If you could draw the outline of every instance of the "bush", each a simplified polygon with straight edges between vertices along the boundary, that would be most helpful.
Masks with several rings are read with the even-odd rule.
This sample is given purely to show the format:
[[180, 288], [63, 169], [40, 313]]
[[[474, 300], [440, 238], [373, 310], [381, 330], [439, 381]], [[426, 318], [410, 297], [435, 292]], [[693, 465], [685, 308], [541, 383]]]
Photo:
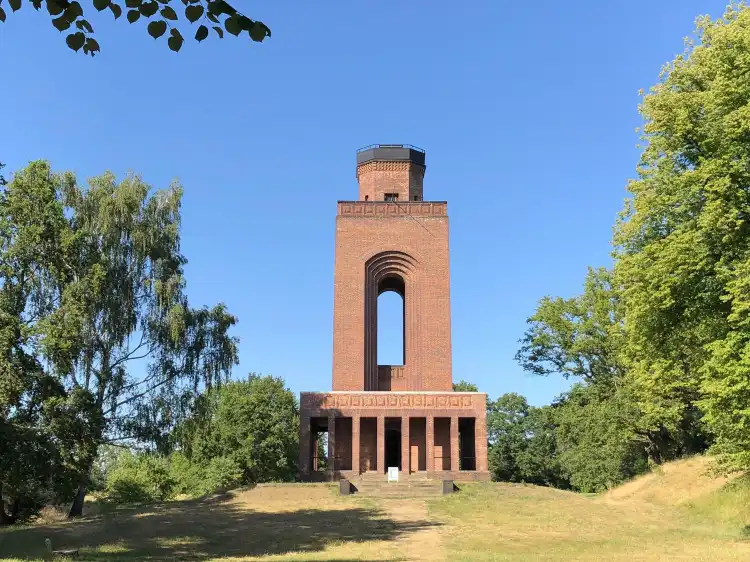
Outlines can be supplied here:
[[238, 463], [232, 459], [227, 457], [217, 457], [211, 460], [206, 470], [205, 481], [206, 488], [210, 488], [205, 493], [226, 491], [240, 485], [243, 477], [243, 473], [242, 469]]
[[195, 497], [229, 490], [237, 487], [242, 483], [243, 472], [238, 463], [229, 457], [216, 457], [210, 460], [205, 467], [196, 463], [191, 463], [189, 459], [179, 451], [170, 455], [170, 472], [174, 485], [174, 493]]
[[233, 480], [233, 469], [227, 459], [231, 458], [242, 471], [242, 484], [277, 481], [291, 481], [295, 479], [298, 448], [299, 414], [295, 394], [284, 387], [283, 379], [266, 376], [251, 375], [247, 381], [234, 381], [212, 390], [202, 397], [201, 404], [193, 418], [186, 421], [178, 431], [178, 444], [192, 462], [204, 466], [216, 479], [211, 482], [222, 486]]
[[107, 474], [106, 489], [107, 499], [115, 503], [144, 503], [154, 501], [163, 501], [173, 498], [175, 491], [175, 483], [171, 475], [168, 459], [152, 454], [133, 454], [129, 452], [124, 452], [117, 459]]

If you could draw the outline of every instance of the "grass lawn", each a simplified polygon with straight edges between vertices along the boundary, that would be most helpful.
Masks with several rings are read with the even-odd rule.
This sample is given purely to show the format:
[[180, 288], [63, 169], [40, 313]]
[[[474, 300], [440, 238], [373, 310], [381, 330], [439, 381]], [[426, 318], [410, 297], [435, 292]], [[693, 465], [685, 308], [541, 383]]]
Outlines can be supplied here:
[[667, 465], [662, 472], [650, 474], [600, 496], [588, 496], [531, 486], [499, 484], [466, 484], [457, 495], [434, 499], [378, 500], [362, 497], [340, 497], [333, 486], [317, 484], [264, 486], [218, 498], [109, 510], [90, 505], [88, 515], [81, 521], [11, 528], [0, 531], [0, 560], [43, 560], [45, 538], [50, 537], [54, 548], [80, 548], [80, 560], [104, 561], [247, 560], [451, 560], [712, 560], [750, 560], [750, 481], [741, 478], [730, 482], [705, 476], [706, 460], [698, 458]]
[[746, 479], [727, 480], [708, 477], [705, 473], [708, 466], [707, 458], [698, 457], [665, 466], [662, 471], [642, 477], [600, 496], [589, 496], [531, 486], [500, 484], [482, 484], [464, 485], [462, 493], [431, 504], [430, 516], [445, 523], [444, 543], [453, 560], [541, 560], [613, 560], [673, 560], [750, 561], [750, 482]]

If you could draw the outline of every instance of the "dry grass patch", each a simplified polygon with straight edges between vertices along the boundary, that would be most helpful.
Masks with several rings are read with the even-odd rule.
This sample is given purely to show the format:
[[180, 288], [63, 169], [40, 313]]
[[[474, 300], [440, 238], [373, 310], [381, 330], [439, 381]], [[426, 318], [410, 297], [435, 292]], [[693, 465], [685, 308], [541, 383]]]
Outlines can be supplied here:
[[183, 501], [139, 507], [90, 509], [85, 519], [0, 530], [0, 558], [25, 561], [42, 559], [46, 536], [52, 538], [54, 548], [80, 548], [80, 560], [97, 561], [291, 561], [344, 561], [431, 560], [468, 561], [496, 560], [523, 561], [639, 561], [704, 560], [712, 562], [750, 560], [750, 476], [728, 480], [709, 477], [707, 459], [692, 459], [666, 466], [662, 472], [649, 475], [598, 497], [532, 486], [486, 483], [466, 484], [458, 494], [427, 500], [374, 500], [358, 496], [340, 497], [332, 485], [270, 485], [198, 501]]
[[80, 521], [9, 529], [0, 532], [0, 556], [21, 560], [40, 560], [44, 555], [44, 538], [51, 538], [55, 548], [79, 548], [81, 560], [163, 561], [190, 560], [398, 560], [403, 558], [393, 543], [432, 525], [425, 520], [395, 521], [371, 502], [355, 497], [340, 497], [330, 485], [291, 485], [260, 486], [253, 490], [196, 501], [173, 502], [148, 506], [103, 510]]
[[718, 491], [737, 476], [727, 477], [717, 477], [711, 473], [711, 457], [696, 456], [666, 464], [651, 473], [635, 479], [607, 492], [603, 496], [604, 500], [621, 501], [626, 500], [673, 506], [696, 500]]
[[[533, 486], [502, 484], [474, 484], [462, 486], [461, 492], [445, 500], [430, 502], [431, 516], [446, 524], [450, 560], [640, 560], [644, 561], [659, 560], [750, 560], [750, 543], [743, 531], [744, 525], [750, 524], [750, 488], [707, 476], [705, 460], [691, 460], [666, 466], [662, 474], [649, 475], [625, 485], [624, 489], [594, 497]], [[725, 517], [715, 517], [721, 508]]]

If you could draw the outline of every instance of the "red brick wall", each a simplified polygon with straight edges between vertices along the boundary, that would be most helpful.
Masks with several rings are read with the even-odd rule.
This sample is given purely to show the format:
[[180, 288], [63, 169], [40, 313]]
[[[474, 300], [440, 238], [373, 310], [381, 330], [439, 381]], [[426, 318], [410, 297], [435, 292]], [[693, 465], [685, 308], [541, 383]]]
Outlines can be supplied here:
[[397, 193], [399, 202], [413, 201], [415, 195], [420, 202], [422, 200], [424, 167], [410, 162], [396, 162], [374, 161], [357, 166], [357, 176], [359, 184], [359, 200], [383, 201], [385, 193]]
[[[314, 393], [304, 392], [300, 394], [300, 473], [303, 478], [309, 478], [311, 447], [310, 435], [316, 424], [324, 424], [332, 418], [360, 418], [360, 471], [375, 470], [383, 439], [377, 440], [378, 417], [382, 422], [386, 418], [409, 419], [409, 447], [417, 445], [420, 458], [418, 470], [435, 471], [451, 471], [451, 448], [456, 448], [456, 460], [458, 456], [458, 432], [451, 432], [451, 422], [466, 418], [474, 419], [476, 471], [486, 473], [488, 469], [487, 455], [486, 406], [486, 393], [457, 393], [452, 391], [443, 393], [391, 392]], [[345, 427], [336, 422], [336, 442], [357, 432], [352, 431], [351, 421], [347, 419]], [[422, 454], [426, 465], [422, 468]], [[424, 453], [419, 447], [426, 445]], [[349, 458], [349, 450], [343, 454]], [[464, 439], [471, 438], [465, 434]], [[404, 452], [402, 458], [408, 454]]]
[[[452, 390], [450, 310], [449, 235], [448, 220], [445, 203], [377, 203], [340, 203], [336, 220], [336, 236], [334, 278], [334, 319], [333, 390], [380, 390], [376, 351], [377, 317], [377, 288], [372, 280], [389, 272], [398, 276], [404, 281], [405, 317], [404, 325], [406, 358], [403, 381], [391, 381], [391, 390], [424, 390], [447, 391]], [[360, 195], [383, 191], [408, 192], [415, 173], [412, 164], [400, 162], [372, 162], [359, 167]], [[365, 272], [370, 263], [370, 273]]]

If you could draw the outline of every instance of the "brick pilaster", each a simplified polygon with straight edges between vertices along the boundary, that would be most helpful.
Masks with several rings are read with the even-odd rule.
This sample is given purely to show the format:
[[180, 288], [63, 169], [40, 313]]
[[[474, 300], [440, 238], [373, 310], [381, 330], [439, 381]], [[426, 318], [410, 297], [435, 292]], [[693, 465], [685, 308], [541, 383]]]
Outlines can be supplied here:
[[387, 467], [385, 467], [385, 417], [380, 414], [377, 418], [377, 470], [382, 474], [386, 472]]
[[409, 416], [402, 416], [401, 421], [401, 443], [402, 447], [401, 458], [401, 471], [407, 475], [411, 472], [410, 467], [410, 445]]
[[475, 421], [475, 444], [476, 470], [481, 471], [488, 471], [488, 440], [486, 422], [486, 416], [478, 416]]
[[355, 471], [355, 474], [359, 474], [361, 470], [360, 457], [360, 415], [352, 415], [352, 470]]
[[459, 443], [458, 420], [458, 416], [452, 416], [450, 419], [450, 445], [451, 467], [451, 471], [459, 471]]
[[434, 455], [434, 415], [428, 415], [426, 419], [426, 468], [429, 473], [435, 470]]
[[337, 469], [336, 460], [335, 431], [335, 417], [329, 414], [328, 419], [328, 470], [331, 476], [333, 476], [336, 469]]

